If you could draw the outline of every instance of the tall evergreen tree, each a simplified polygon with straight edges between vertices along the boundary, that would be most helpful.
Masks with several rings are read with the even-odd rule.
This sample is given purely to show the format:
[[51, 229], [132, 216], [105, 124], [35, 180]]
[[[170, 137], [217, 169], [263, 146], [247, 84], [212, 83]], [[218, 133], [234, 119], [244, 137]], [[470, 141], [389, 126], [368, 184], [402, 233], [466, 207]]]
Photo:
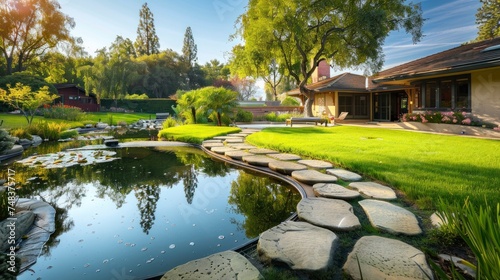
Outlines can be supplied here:
[[190, 68], [194, 66], [197, 61], [197, 45], [195, 44], [192, 32], [191, 27], [187, 27], [186, 31], [185, 31], [183, 47], [182, 49], [183, 57], [186, 62]]
[[482, 6], [478, 10], [476, 14], [476, 24], [479, 24], [478, 36], [476, 40], [485, 40], [494, 38], [500, 36], [500, 4], [499, 0], [480, 0]]
[[138, 55], [148, 55], [155, 54], [159, 53], [160, 44], [159, 43], [159, 39], [156, 33], [154, 25], [154, 18], [152, 13], [146, 3], [144, 3], [140, 11], [140, 18], [139, 25], [137, 29], [138, 36], [137, 36], [135, 44], [136, 51]]

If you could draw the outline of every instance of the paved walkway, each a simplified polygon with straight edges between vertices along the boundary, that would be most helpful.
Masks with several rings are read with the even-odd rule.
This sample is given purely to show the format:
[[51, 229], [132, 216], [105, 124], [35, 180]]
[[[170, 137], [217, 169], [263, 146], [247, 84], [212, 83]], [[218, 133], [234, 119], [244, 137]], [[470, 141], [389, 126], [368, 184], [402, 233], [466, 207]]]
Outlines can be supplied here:
[[[257, 149], [240, 149], [244, 156], [235, 156], [231, 150], [226, 151], [228, 159], [240, 165], [254, 165], [262, 170], [263, 162], [244, 161], [247, 156], [271, 157], [266, 172], [273, 172], [299, 183], [294, 186], [301, 186], [303, 190], [300, 190], [303, 198], [297, 207], [300, 222], [287, 221], [262, 233], [257, 246], [260, 261], [264, 263], [279, 263], [288, 265], [292, 269], [304, 271], [319, 271], [328, 269], [331, 264], [331, 258], [335, 253], [339, 241], [335, 233], [355, 230], [360, 227], [357, 217], [354, 213], [352, 205], [358, 202], [372, 226], [382, 232], [392, 235], [392, 238], [383, 238], [376, 236], [366, 236], [358, 240], [343, 267], [343, 271], [355, 279], [378, 279], [428, 279], [427, 275], [433, 276], [422, 252], [400, 240], [402, 236], [409, 236], [421, 234], [420, 222], [412, 212], [393, 203], [397, 195], [391, 188], [372, 182], [362, 182], [363, 177], [355, 173], [332, 168], [327, 162], [305, 160], [300, 158], [274, 152], [263, 154]], [[233, 137], [240, 137], [243, 143], [246, 136], [257, 131], [262, 127], [255, 126], [243, 126], [242, 135]], [[210, 151], [213, 142], [209, 140], [202, 145], [206, 151], [219, 158], [221, 153], [220, 147], [213, 147], [218, 153]], [[340, 179], [350, 185], [346, 187], [336, 184], [337, 178], [334, 174], [346, 174], [352, 175]], [[353, 199], [352, 192], [358, 192], [362, 200]], [[221, 141], [224, 147], [234, 145], [231, 141]], [[297, 246], [298, 238], [302, 242], [301, 246]], [[348, 183], [351, 177], [355, 182]], [[324, 234], [330, 236], [325, 239]], [[197, 271], [200, 267], [193, 267]], [[257, 152], [252, 155], [252, 150]], [[329, 235], [324, 230], [334, 235]]]

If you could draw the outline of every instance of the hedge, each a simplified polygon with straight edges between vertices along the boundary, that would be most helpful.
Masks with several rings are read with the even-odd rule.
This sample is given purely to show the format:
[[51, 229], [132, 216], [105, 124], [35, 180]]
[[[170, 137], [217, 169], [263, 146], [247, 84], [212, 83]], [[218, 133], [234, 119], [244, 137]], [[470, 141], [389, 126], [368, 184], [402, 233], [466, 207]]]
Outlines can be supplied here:
[[136, 112], [151, 113], [168, 113], [173, 116], [174, 112], [172, 106], [176, 107], [176, 101], [171, 99], [166, 99], [154, 98], [156, 99], [132, 100], [118, 100], [116, 106], [114, 100], [110, 99], [101, 99], [101, 106], [102, 110], [109, 110], [110, 107], [117, 107], [122, 108]]

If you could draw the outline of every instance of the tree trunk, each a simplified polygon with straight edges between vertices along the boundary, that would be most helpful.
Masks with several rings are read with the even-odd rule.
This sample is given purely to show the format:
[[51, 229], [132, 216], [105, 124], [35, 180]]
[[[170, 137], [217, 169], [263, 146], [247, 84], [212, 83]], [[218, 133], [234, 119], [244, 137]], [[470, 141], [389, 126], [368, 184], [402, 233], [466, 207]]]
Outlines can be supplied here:
[[195, 124], [197, 124], [196, 115], [196, 109], [193, 107], [191, 107], [191, 111], [194, 123]]
[[306, 98], [304, 106], [304, 116], [307, 117], [313, 117], [312, 106], [314, 102], [314, 101], [313, 97], [306, 97]]

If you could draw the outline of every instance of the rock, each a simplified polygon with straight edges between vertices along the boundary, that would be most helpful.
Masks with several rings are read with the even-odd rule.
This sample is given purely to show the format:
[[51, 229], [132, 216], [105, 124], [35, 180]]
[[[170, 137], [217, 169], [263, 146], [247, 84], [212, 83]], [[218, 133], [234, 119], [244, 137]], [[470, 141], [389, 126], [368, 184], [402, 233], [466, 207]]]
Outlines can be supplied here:
[[207, 257], [191, 261], [185, 264], [175, 267], [164, 274], [161, 280], [180, 279], [187, 279], [185, 280], [196, 279], [207, 280], [212, 279], [216, 280], [221, 279], [263, 279], [263, 278], [258, 269], [254, 266], [244, 257], [240, 254], [233, 251], [226, 251], [214, 254]]
[[330, 198], [334, 198], [343, 199], [347, 200], [356, 198], [360, 196], [359, 192], [348, 189], [340, 185], [331, 183], [318, 183], [313, 185], [313, 189], [314, 193], [318, 196]]
[[319, 169], [324, 169], [331, 168], [333, 165], [329, 162], [324, 161], [320, 160], [299, 160], [298, 163], [303, 164], [309, 167]]
[[11, 246], [16, 246], [13, 244], [8, 244], [8, 237], [10, 236], [11, 228], [8, 227], [13, 221], [15, 225], [12, 229], [15, 233], [15, 239], [16, 241], [24, 235], [32, 225], [35, 218], [35, 214], [31, 211], [18, 211], [14, 216], [12, 220], [8, 218], [0, 222], [0, 252], [4, 252], [6, 250]]
[[348, 203], [342, 200], [323, 198], [304, 198], [297, 204], [297, 213], [300, 219], [304, 220], [314, 225], [330, 229], [334, 231], [336, 230], [347, 231], [362, 227], [357, 217], [354, 215], [352, 206]]
[[439, 216], [437, 212], [434, 212], [430, 217], [431, 223], [434, 227], [439, 228], [444, 224], [447, 223], [446, 218], [444, 222], [443, 219]]
[[268, 165], [270, 169], [283, 174], [290, 175], [295, 171], [304, 170], [308, 168], [304, 165], [293, 162], [285, 161], [276, 160], [269, 162], [269, 164]]
[[392, 204], [388, 202], [370, 199], [366, 199], [359, 202], [369, 219], [372, 226], [384, 231], [394, 234], [417, 235], [423, 233], [414, 214], [411, 212], [401, 207]]
[[360, 175], [353, 172], [342, 169], [328, 169], [325, 171], [329, 174], [332, 174], [345, 181], [358, 181], [362, 179], [362, 178]]
[[220, 143], [212, 142], [210, 143], [203, 143], [202, 146], [208, 149], [210, 149], [214, 147], [223, 147], [224, 145], [225, 144], [218, 142]]
[[233, 151], [237, 151], [239, 150], [230, 147], [222, 146], [220, 147], [212, 147], [210, 150], [215, 153], [224, 155], [226, 153], [224, 152]]
[[235, 137], [237, 138], [225, 139], [224, 142], [227, 143], [243, 143], [244, 141], [244, 139], [240, 137]]
[[209, 139], [211, 140], [206, 140], [202, 142], [202, 144], [209, 143], [222, 143], [222, 140], [218, 139]]
[[273, 150], [260, 148], [256, 148], [258, 149], [253, 149], [249, 150], [250, 153], [259, 155], [268, 154], [275, 154], [279, 152]]
[[243, 138], [249, 135], [248, 133], [243, 133], [239, 132], [241, 133], [235, 133], [229, 134], [226, 136], [237, 137], [243, 137]]
[[322, 173], [316, 170], [299, 170], [301, 171], [296, 171], [292, 172], [291, 176], [295, 179], [299, 181], [309, 185], [313, 185], [317, 183], [332, 183], [337, 181], [337, 178], [335, 176]]
[[106, 123], [99, 122], [96, 124], [96, 128], [103, 129], [108, 127], [110, 126]]
[[231, 139], [235, 140], [239, 140], [243, 139], [241, 137], [227, 136], [215, 136], [217, 137], [213, 137], [213, 139], [221, 140], [225, 141], [223, 140], [229, 140], [227, 139], [231, 140]]
[[418, 279], [433, 279], [433, 273], [426, 261], [424, 253], [417, 249], [401, 241], [377, 236], [364, 236], [358, 240], [343, 267], [344, 272], [354, 279], [374, 280], [383, 279], [405, 280]]
[[260, 235], [257, 247], [258, 256], [261, 261], [265, 263], [283, 263], [296, 270], [317, 271], [325, 271], [332, 263], [338, 241], [338, 237], [334, 233], [329, 230], [318, 227], [305, 222], [300, 222], [286, 221], [264, 232]]
[[269, 163], [274, 161], [278, 161], [275, 159], [273, 159], [264, 155], [249, 155], [251, 156], [246, 156], [241, 159], [251, 165], [268, 167]]
[[469, 275], [474, 278], [476, 278], [476, 271], [470, 267], [462, 263], [465, 261], [465, 260], [461, 258], [444, 254], [439, 254], [438, 256], [441, 260], [448, 261], [448, 262], [453, 261], [454, 266], [460, 269], [461, 269], [464, 274]]
[[277, 154], [269, 154], [268, 156], [272, 157], [272, 158], [283, 161], [289, 161], [300, 160], [301, 158], [300, 156], [292, 154], [279, 153]]
[[355, 189], [359, 191], [363, 197], [387, 200], [392, 200], [396, 199], [396, 193], [390, 188], [374, 182], [355, 182], [349, 184], [349, 187]]
[[236, 160], [242, 160], [243, 157], [252, 155], [253, 154], [244, 151], [238, 150], [234, 151], [227, 151], [223, 154], [227, 157], [229, 157]]
[[230, 147], [241, 150], [248, 150], [255, 149], [256, 147], [252, 145], [241, 143], [228, 143], [227, 145]]

